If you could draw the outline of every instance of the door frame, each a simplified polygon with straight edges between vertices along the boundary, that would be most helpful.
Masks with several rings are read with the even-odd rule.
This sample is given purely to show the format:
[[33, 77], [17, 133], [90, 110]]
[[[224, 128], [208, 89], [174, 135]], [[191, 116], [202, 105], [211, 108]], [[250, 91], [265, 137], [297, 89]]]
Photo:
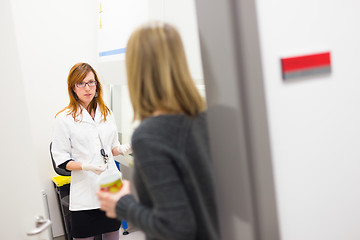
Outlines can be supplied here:
[[217, 199], [218, 203], [221, 234], [221, 239], [270, 240], [280, 240], [278, 216], [273, 171], [264, 84], [255, 0], [229, 0], [225, 1], [207, 0], [196, 0], [196, 4], [200, 42], [208, 108], [208, 117], [210, 141], [215, 168]]

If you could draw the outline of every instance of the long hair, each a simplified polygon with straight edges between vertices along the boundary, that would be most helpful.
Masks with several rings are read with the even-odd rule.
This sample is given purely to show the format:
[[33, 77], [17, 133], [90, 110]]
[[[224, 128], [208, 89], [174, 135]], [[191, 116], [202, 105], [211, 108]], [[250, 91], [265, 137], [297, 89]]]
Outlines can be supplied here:
[[168, 24], [159, 22], [151, 22], [136, 29], [129, 38], [126, 49], [126, 62], [127, 78], [130, 98], [134, 112], [134, 121], [138, 119], [142, 120], [152, 115], [154, 111], [159, 110], [171, 113], [183, 113], [190, 116], [195, 116], [206, 109], [205, 102], [198, 91], [190, 73], [182, 41], [179, 33], [174, 27]]
[[89, 64], [85, 63], [76, 63], [70, 70], [67, 81], [69, 98], [71, 99], [69, 105], [57, 113], [55, 117], [60, 113], [68, 109], [68, 115], [72, 115], [76, 122], [78, 116], [82, 114], [82, 108], [80, 108], [80, 104], [77, 96], [73, 89], [75, 88], [75, 84], [83, 81], [89, 72], [93, 72], [95, 79], [97, 83], [96, 88], [96, 95], [90, 103], [87, 110], [90, 112], [95, 111], [97, 106], [99, 106], [102, 118], [103, 116], [106, 122], [106, 118], [110, 112], [109, 108], [105, 104], [102, 97], [102, 86], [99, 80], [96, 72]]

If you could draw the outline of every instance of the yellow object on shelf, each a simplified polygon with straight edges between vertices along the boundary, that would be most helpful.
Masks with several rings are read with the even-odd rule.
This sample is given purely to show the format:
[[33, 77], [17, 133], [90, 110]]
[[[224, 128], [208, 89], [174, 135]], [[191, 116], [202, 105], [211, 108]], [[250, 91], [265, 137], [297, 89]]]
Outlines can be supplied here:
[[64, 185], [69, 184], [71, 181], [71, 176], [54, 176], [56, 177], [52, 177], [52, 181], [59, 187], [63, 186]]

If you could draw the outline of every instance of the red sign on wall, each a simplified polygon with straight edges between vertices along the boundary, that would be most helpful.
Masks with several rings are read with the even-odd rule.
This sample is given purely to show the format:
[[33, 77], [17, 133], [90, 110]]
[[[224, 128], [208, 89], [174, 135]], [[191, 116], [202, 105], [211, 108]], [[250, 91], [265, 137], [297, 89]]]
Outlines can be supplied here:
[[323, 53], [314, 54], [285, 58], [281, 58], [282, 73], [283, 79], [286, 80], [300, 77], [309, 76], [327, 73], [331, 73], [331, 63], [330, 52], [325, 52]]

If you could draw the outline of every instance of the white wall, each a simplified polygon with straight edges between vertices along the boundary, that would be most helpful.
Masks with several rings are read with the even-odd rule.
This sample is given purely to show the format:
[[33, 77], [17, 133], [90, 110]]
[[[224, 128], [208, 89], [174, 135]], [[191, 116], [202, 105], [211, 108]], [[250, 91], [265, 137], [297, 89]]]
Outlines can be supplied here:
[[[203, 77], [200, 52], [199, 40], [196, 15], [195, 4], [194, 0], [185, 0], [181, 1], [175, 0], [147, 0], [148, 6], [148, 15], [144, 21], [142, 18], [140, 23], [131, 23], [136, 27], [148, 20], [158, 20], [170, 23], [177, 27], [182, 37], [186, 54], [188, 59], [190, 71], [197, 84], [203, 84]], [[118, 85], [126, 84], [126, 76], [124, 58], [125, 53], [115, 56], [100, 57], [100, 69], [106, 82]], [[130, 5], [134, 5], [136, 7], [131, 7], [130, 12], [135, 10], [138, 3], [139, 2], [135, 1]], [[123, 47], [123, 45], [119, 43], [118, 48]], [[123, 35], [128, 37], [126, 31]], [[114, 33], [114, 38], [118, 35]], [[102, 33], [98, 34], [102, 37]], [[113, 3], [109, 1], [108, 4]]]
[[[203, 77], [198, 32], [195, 5], [194, 0], [185, 0], [181, 1], [173, 0], [148, 0], [148, 20], [158, 20], [167, 22], [176, 26], [180, 33], [183, 41], [191, 73], [202, 95], [205, 96], [205, 89], [203, 83]], [[130, 142], [132, 133], [138, 123], [132, 123], [133, 114], [130, 101], [128, 94], [124, 56], [113, 56], [100, 59], [99, 66], [99, 73], [102, 78], [107, 84], [111, 84], [113, 89], [113, 111], [114, 111], [118, 127], [124, 143]], [[132, 4], [137, 5], [136, 1]]]
[[203, 84], [203, 76], [201, 60], [199, 41], [198, 27], [196, 13], [195, 4], [195, 0], [184, 0], [180, 1], [176, 0], [163, 0], [163, 20], [177, 27], [182, 37], [183, 42], [189, 66], [192, 76], [197, 84]]
[[[77, 62], [88, 62], [97, 70], [97, 53], [96, 31], [98, 7], [95, 1], [79, 0], [75, 1], [67, 0], [58, 2], [42, 0], [12, 0], [15, 29], [20, 56], [21, 74], [24, 80], [26, 100], [30, 116], [30, 123], [33, 139], [34, 153], [40, 167], [39, 172], [42, 185], [48, 195], [51, 217], [53, 221], [53, 231], [55, 236], [63, 235], [63, 231], [56, 198], [52, 184], [51, 177], [56, 176], [52, 168], [49, 152], [49, 144], [51, 140], [52, 122], [54, 115], [68, 104], [67, 85], [67, 76], [70, 69]], [[28, 159], [17, 159], [19, 166]]]
[[[41, 216], [48, 220], [45, 202], [43, 196], [38, 176], [38, 165], [34, 157], [32, 140], [30, 126], [29, 113], [26, 104], [24, 84], [23, 78], [21, 72], [19, 53], [16, 39], [11, 4], [11, 0], [2, 0], [0, 3], [0, 30], [1, 34], [0, 43], [0, 70], [1, 74], [0, 101], [1, 116], [0, 121], [0, 137], [1, 165], [0, 186], [1, 190], [0, 219], [2, 225], [0, 228], [0, 239], [27, 239], [26, 234], [35, 228], [35, 221], [36, 217]], [[46, 230], [38, 235], [39, 239], [48, 239], [50, 232]]]
[[[360, 182], [360, 107], [360, 97], [359, 64], [358, 55], [360, 51], [360, 32], [358, 31], [360, 2], [353, 0], [316, 0], [291, 1], [287, 0], [268, 1], [264, 0], [257, 0], [261, 44], [272, 147], [272, 155], [280, 222], [281, 238], [285, 240], [323, 239], [330, 240], [344, 239], [349, 240], [360, 239], [360, 191], [358, 186]], [[331, 51], [332, 61], [332, 73], [328, 75], [309, 77], [284, 83], [281, 78], [280, 57], [321, 52], [325, 50]]]

